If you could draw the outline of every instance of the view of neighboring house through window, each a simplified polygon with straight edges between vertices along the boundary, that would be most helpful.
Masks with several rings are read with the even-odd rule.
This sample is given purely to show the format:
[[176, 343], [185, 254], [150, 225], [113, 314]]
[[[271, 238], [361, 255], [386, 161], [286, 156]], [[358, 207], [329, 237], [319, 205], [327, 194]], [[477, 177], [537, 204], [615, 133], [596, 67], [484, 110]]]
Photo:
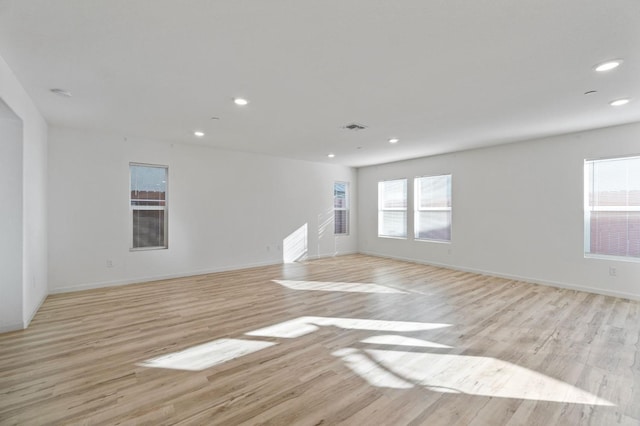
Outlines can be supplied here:
[[636, 259], [640, 259], [640, 156], [631, 157], [585, 161], [585, 254], [624, 257]]
[[415, 179], [415, 238], [423, 240], [451, 241], [452, 208], [451, 203], [451, 175], [442, 175], [438, 176], [433, 176], [419, 177]]
[[349, 184], [346, 182], [334, 182], [334, 234], [349, 234]]
[[382, 181], [378, 183], [378, 201], [379, 205], [378, 216], [378, 236], [383, 237], [387, 237], [406, 238], [407, 234], [407, 179], [397, 179], [399, 180]]
[[130, 204], [132, 227], [132, 249], [146, 249], [167, 248], [167, 194], [168, 168], [164, 166], [149, 165], [130, 163]]

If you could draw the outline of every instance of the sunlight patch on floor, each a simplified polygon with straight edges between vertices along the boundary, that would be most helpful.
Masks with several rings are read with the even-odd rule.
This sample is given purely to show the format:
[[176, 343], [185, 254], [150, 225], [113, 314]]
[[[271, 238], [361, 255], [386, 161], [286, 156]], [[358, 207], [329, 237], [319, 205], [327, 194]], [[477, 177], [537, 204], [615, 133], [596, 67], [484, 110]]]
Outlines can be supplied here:
[[219, 339], [204, 344], [191, 347], [187, 349], [153, 358], [138, 364], [138, 366], [156, 368], [161, 368], [194, 371], [199, 371], [227, 362], [231, 360], [266, 348], [275, 345], [275, 343], [269, 342], [251, 340], [229, 339]]
[[403, 388], [420, 386], [436, 392], [459, 393], [483, 396], [592, 405], [613, 406], [613, 404], [590, 393], [561, 381], [529, 369], [491, 357], [428, 353], [370, 349], [360, 350], [352, 348], [345, 348], [332, 353], [342, 359], [349, 368], [373, 386], [391, 388]]
[[[419, 387], [438, 393], [456, 393], [492, 397], [593, 405], [614, 406], [610, 402], [555, 378], [493, 357], [463, 355], [427, 352], [428, 348], [437, 350], [452, 349], [451, 346], [399, 334], [410, 332], [419, 332], [451, 327], [451, 324], [332, 317], [304, 316], [245, 333], [249, 336], [292, 339], [310, 334], [324, 327], [333, 327], [344, 330], [359, 330], [372, 332], [370, 336], [358, 341], [365, 349], [347, 347], [336, 350], [330, 354], [340, 358], [348, 368], [372, 386], [383, 388], [404, 389]], [[273, 342], [235, 339], [219, 339], [214, 341], [151, 359], [136, 365], [147, 367], [200, 371], [264, 349], [277, 344]], [[390, 349], [376, 349], [365, 345], [384, 345]], [[395, 350], [397, 346], [413, 348], [413, 351]]]
[[408, 294], [404, 291], [376, 284], [368, 283], [331, 282], [304, 281], [282, 280], [272, 280], [273, 282], [293, 290], [318, 291], [341, 292], [373, 293], [386, 294]]
[[451, 346], [441, 344], [433, 342], [415, 338], [396, 335], [377, 335], [361, 340], [362, 343], [386, 345], [408, 346], [415, 347], [424, 347], [444, 349], [451, 349]]
[[318, 317], [308, 316], [286, 321], [274, 325], [249, 332], [244, 334], [251, 336], [282, 338], [294, 338], [309, 334], [319, 329], [319, 327], [328, 327], [330, 326], [350, 330], [363, 330], [393, 332], [406, 332], [432, 330], [452, 326], [449, 324], [395, 321], [330, 317]]
[[413, 388], [414, 384], [408, 381], [404, 380], [400, 377], [392, 372], [382, 367], [363, 352], [352, 348], [345, 348], [332, 353], [333, 356], [340, 357], [344, 364], [366, 381], [372, 386], [396, 389], [406, 389]]

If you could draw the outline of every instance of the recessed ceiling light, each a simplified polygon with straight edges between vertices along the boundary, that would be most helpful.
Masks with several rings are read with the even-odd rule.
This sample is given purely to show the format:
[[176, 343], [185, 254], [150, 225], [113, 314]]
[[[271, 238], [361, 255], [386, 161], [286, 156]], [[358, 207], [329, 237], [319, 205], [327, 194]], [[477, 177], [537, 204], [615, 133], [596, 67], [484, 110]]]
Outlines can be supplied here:
[[233, 100], [236, 105], [243, 106], [247, 105], [249, 103], [248, 100], [247, 100], [243, 98], [234, 98]]
[[197, 137], [203, 137], [205, 135], [204, 132], [200, 131], [194, 131], [194, 135]]
[[72, 97], [72, 93], [68, 90], [58, 88], [54, 88], [49, 90], [51, 91], [51, 92], [57, 95], [65, 97]]
[[612, 60], [600, 64], [594, 67], [595, 71], [600, 72], [604, 72], [612, 70], [616, 68], [621, 65], [622, 61], [623, 60]]
[[612, 106], [621, 106], [629, 103], [631, 99], [625, 98], [621, 99], [620, 99], [612, 101], [609, 104]]
[[329, 158], [334, 158], [335, 156], [335, 154], [331, 153], [330, 153], [326, 156]]
[[397, 138], [392, 138], [388, 140], [389, 143], [394, 144], [399, 142], [399, 139]]

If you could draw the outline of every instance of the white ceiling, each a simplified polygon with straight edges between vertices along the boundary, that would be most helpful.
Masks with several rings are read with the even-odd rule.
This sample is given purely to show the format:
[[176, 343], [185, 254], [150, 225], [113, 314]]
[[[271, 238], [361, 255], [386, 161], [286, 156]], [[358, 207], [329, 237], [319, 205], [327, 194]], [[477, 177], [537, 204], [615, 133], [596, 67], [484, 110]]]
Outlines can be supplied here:
[[[96, 129], [124, 136], [152, 138], [354, 166], [362, 166], [640, 120], [640, 0], [229, 0], [0, 0], [0, 52], [51, 125]], [[608, 73], [595, 73], [592, 66], [610, 58], [625, 58], [622, 67]], [[607, 102], [620, 97], [634, 98], [629, 105], [613, 108]], [[74, 95], [70, 99], [51, 94], [50, 88], [69, 89]], [[353, 121], [369, 128], [355, 132], [340, 128]], [[237, 96], [246, 97], [251, 103], [242, 109], [231, 102]], [[192, 135], [196, 128], [207, 133], [201, 140]], [[401, 140], [395, 146], [386, 142], [393, 135]]]

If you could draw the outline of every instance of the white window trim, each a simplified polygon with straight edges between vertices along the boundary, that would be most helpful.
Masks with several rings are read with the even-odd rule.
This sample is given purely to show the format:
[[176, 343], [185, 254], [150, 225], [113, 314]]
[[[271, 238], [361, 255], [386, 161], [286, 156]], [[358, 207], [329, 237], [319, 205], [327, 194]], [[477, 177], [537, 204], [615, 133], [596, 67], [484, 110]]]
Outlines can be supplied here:
[[588, 211], [601, 212], [640, 212], [640, 206], [590, 206]]
[[[409, 199], [408, 195], [409, 187], [409, 179], [405, 178], [396, 178], [394, 179], [389, 179], [378, 181], [378, 221], [377, 225], [378, 231], [378, 238], [384, 238], [402, 240], [407, 240], [409, 235], [408, 229], [409, 219], [408, 214], [409, 210], [408, 205]], [[382, 204], [382, 193], [380, 189], [380, 183], [385, 182], [400, 181], [398, 180], [402, 180], [406, 181], [405, 200], [407, 207], [403, 208], [397, 207], [387, 208], [383, 208]], [[388, 211], [401, 211], [405, 212], [405, 236], [398, 236], [386, 235], [380, 234], [380, 226], [381, 214]]]
[[[134, 162], [129, 162], [129, 175], [128, 184], [129, 202], [128, 226], [129, 234], [129, 251], [132, 252], [158, 250], [163, 250], [168, 249], [169, 242], [168, 227], [168, 216], [169, 194], [169, 166], [165, 165]], [[153, 167], [166, 169], [165, 195], [164, 206], [133, 206], [131, 202], [135, 200], [131, 198], [131, 166]], [[165, 214], [164, 223], [164, 245], [160, 246], [142, 247], [133, 247], [133, 210], [164, 210]]]
[[[335, 222], [334, 225], [334, 235], [339, 236], [349, 236], [351, 227], [350, 226], [350, 217], [351, 219], [350, 210], [350, 182], [342, 181], [334, 181], [334, 222], [335, 220], [335, 211], [346, 211], [346, 232], [340, 233], [335, 233]], [[335, 184], [345, 184], [345, 203], [346, 207], [342, 208], [335, 208]]]
[[[453, 180], [452, 173], [448, 173], [444, 174], [417, 176], [414, 179], [414, 212], [441, 212], [445, 211], [452, 212], [452, 207], [439, 207], [421, 208], [419, 200], [419, 187], [418, 180], [422, 178], [445, 176], [449, 176], [450, 178], [451, 186]], [[418, 237], [417, 234], [419, 215], [414, 214], [414, 241], [440, 243], [451, 244], [453, 237], [453, 219], [451, 224], [450, 239], [446, 240], [423, 238]], [[453, 203], [453, 194], [450, 194], [451, 205]]]
[[619, 156], [604, 157], [585, 159], [583, 167], [584, 189], [584, 234], [583, 255], [585, 259], [615, 261], [636, 263], [640, 263], [640, 258], [628, 256], [621, 256], [591, 253], [591, 249], [590, 245], [591, 241], [590, 234], [590, 216], [591, 212], [636, 212], [640, 211], [640, 206], [591, 206], [589, 203], [589, 189], [592, 182], [589, 178], [589, 174], [587, 170], [588, 165], [597, 161], [616, 160], [622, 160], [640, 157], [638, 154], [631, 154]]

